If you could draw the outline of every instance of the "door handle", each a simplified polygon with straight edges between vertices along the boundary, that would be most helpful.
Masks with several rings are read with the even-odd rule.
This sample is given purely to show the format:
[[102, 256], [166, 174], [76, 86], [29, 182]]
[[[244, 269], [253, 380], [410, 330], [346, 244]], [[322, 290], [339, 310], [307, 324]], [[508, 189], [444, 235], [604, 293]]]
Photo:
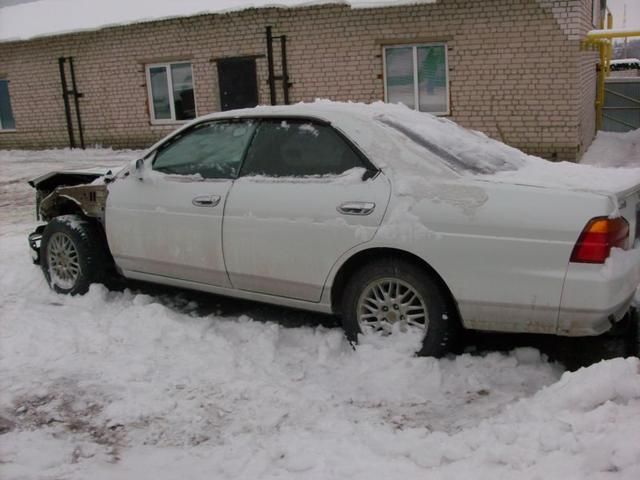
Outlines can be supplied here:
[[218, 205], [221, 199], [221, 197], [217, 195], [204, 195], [193, 198], [192, 203], [194, 206], [203, 207], [214, 207]]
[[375, 207], [375, 203], [371, 202], [346, 202], [337, 207], [337, 211], [342, 214], [347, 215], [358, 215], [365, 216], [370, 214], [374, 211]]

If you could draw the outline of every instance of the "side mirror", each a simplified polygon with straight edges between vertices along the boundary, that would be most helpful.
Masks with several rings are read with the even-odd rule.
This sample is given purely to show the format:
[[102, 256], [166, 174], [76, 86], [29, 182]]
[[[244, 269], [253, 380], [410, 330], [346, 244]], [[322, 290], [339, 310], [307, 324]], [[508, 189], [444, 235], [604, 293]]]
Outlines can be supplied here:
[[143, 181], [144, 175], [143, 177], [144, 163], [144, 159], [140, 158], [135, 163], [135, 174], [136, 178], [140, 181]]
[[378, 170], [370, 169], [366, 169], [362, 176], [362, 181], [366, 181], [374, 177], [378, 174], [379, 171]]
[[113, 174], [111, 170], [110, 170], [102, 177], [105, 184], [108, 184], [114, 181], [115, 180], [115, 176]]

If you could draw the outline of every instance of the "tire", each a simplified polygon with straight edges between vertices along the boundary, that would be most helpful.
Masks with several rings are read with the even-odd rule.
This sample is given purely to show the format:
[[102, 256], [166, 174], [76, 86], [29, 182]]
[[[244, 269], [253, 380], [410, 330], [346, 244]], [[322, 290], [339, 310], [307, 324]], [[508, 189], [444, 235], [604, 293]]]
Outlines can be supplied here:
[[[422, 307], [427, 317], [422, 321], [416, 320], [415, 326], [419, 327], [422, 323], [426, 323], [426, 329], [418, 355], [440, 357], [451, 351], [460, 329], [456, 308], [448, 292], [427, 272], [423, 269], [403, 259], [386, 259], [367, 264], [355, 272], [348, 282], [342, 298], [342, 320], [344, 331], [350, 342], [357, 343], [359, 335], [364, 334], [361, 325], [367, 325], [366, 330], [375, 331], [377, 327], [366, 323], [358, 311], [367, 312], [362, 316], [373, 315], [388, 315], [384, 313], [370, 314], [370, 308], [363, 306], [364, 299], [374, 292], [384, 293], [386, 281], [388, 285], [389, 301], [386, 312], [392, 314], [391, 308], [396, 308], [393, 319], [383, 318], [393, 325], [399, 321], [402, 328], [402, 322], [409, 322], [408, 317], [415, 317]], [[400, 301], [395, 302], [391, 299], [411, 298], [410, 288], [417, 298], [410, 307], [404, 307]], [[393, 294], [393, 281], [397, 281], [394, 298]], [[382, 290], [376, 290], [376, 285], [381, 286]], [[380, 320], [372, 319], [373, 323]]]
[[99, 227], [80, 215], [64, 215], [52, 219], [47, 225], [43, 233], [40, 249], [41, 267], [49, 286], [58, 293], [75, 295], [86, 293], [92, 283], [105, 283], [110, 264], [110, 258], [102, 232]]

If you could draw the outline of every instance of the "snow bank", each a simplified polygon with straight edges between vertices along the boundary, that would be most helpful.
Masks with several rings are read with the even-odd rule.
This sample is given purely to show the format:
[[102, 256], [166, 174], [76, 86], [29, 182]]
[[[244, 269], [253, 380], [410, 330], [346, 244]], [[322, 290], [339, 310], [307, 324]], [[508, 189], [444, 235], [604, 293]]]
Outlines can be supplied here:
[[581, 160], [582, 164], [606, 167], [627, 167], [636, 168], [640, 167], [640, 129], [624, 133], [599, 131], [592, 144]]
[[[465, 356], [441, 360], [409, 357], [406, 350], [367, 344], [352, 352], [339, 330], [311, 327], [287, 329], [275, 323], [256, 322], [247, 317], [200, 316], [193, 304], [129, 292], [115, 294], [95, 285], [85, 297], [62, 297], [49, 292], [34, 268], [17, 270], [15, 263], [8, 278], [0, 280], [3, 313], [0, 346], [0, 414], [15, 426], [3, 436], [3, 479], [50, 476], [73, 479], [142, 478], [300, 478], [334, 479], [407, 478], [557, 478], [570, 479], [609, 478], [632, 479], [640, 472], [640, 393], [639, 360], [611, 360], [574, 373], [565, 373], [557, 384], [558, 369], [527, 348], [509, 355]], [[1, 246], [15, 252], [14, 241], [4, 238]]]
[[92, 0], [37, 0], [0, 9], [0, 41], [21, 40], [73, 32], [95, 30], [110, 26], [121, 25], [209, 13], [223, 13], [253, 8], [277, 7], [281, 8], [328, 4], [345, 4], [355, 8], [363, 8], [425, 3], [433, 3], [437, 0], [134, 0]]

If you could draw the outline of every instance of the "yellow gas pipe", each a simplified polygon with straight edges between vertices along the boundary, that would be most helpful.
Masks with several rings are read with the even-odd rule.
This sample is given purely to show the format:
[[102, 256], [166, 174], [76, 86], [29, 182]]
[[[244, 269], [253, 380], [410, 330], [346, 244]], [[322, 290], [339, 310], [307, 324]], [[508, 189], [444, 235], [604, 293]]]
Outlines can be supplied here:
[[597, 77], [596, 108], [596, 127], [598, 131], [602, 128], [605, 91], [605, 81], [609, 72], [610, 62], [613, 55], [613, 38], [640, 37], [640, 29], [627, 30], [621, 31], [607, 31], [612, 29], [613, 25], [613, 16], [609, 11], [606, 18], [606, 31], [604, 28], [604, 18], [601, 22], [601, 30], [596, 30], [588, 32], [586, 38], [582, 43], [584, 48], [597, 47], [599, 51], [600, 61], [600, 66]]

